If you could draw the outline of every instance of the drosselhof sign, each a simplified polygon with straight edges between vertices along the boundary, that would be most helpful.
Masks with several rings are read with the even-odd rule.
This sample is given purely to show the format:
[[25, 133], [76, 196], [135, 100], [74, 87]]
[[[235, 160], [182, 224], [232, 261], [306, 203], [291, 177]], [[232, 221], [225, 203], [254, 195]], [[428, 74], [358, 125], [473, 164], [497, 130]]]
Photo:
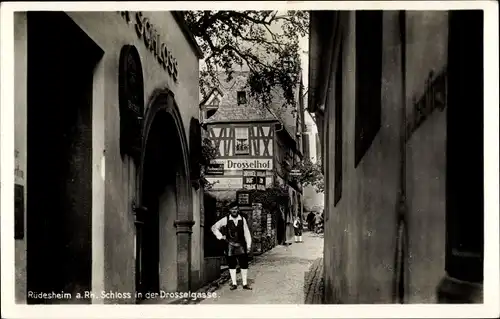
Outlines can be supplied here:
[[224, 170], [237, 170], [250, 169], [273, 170], [273, 162], [272, 158], [264, 159], [260, 159], [250, 158], [244, 159], [237, 158], [233, 159], [216, 159], [211, 162], [214, 163], [224, 164]]

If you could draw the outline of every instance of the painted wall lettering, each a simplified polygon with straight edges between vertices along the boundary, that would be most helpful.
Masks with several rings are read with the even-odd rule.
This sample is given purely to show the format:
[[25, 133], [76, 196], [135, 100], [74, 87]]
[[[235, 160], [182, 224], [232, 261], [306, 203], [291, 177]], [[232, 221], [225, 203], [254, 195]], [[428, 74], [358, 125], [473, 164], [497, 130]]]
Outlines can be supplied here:
[[253, 158], [239, 159], [235, 158], [233, 159], [218, 159], [212, 160], [212, 164], [213, 163], [223, 164], [225, 170], [231, 170], [252, 169], [256, 169], [273, 170], [273, 163], [272, 159], [257, 159]]
[[447, 101], [447, 74], [445, 69], [439, 74], [436, 77], [432, 71], [431, 71], [426, 82], [426, 88], [420, 99], [414, 99], [413, 104], [413, 112], [407, 121], [406, 128], [406, 134], [407, 138], [406, 141], [408, 141], [412, 135], [436, 109], [442, 112], [446, 107]]
[[172, 54], [167, 44], [161, 41], [161, 37], [155, 26], [151, 23], [147, 17], [144, 17], [142, 12], [136, 12], [132, 20], [132, 14], [128, 11], [121, 11], [120, 14], [129, 25], [134, 20], [134, 28], [139, 39], [142, 39], [146, 47], [153, 55], [158, 62], [169, 74], [176, 83], [178, 80], [178, 62]]

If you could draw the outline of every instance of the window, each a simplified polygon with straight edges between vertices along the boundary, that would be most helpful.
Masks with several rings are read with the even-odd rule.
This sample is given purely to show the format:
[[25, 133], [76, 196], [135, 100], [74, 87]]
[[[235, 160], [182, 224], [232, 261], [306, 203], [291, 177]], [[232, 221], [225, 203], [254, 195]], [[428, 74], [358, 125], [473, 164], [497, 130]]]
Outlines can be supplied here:
[[246, 92], [244, 91], [238, 91], [237, 94], [237, 101], [238, 105], [245, 104], [247, 103], [246, 94]]
[[381, 87], [382, 65], [382, 17], [383, 11], [356, 11], [356, 81], [355, 126], [355, 168], [371, 145], [381, 126]]
[[236, 147], [235, 154], [249, 154], [249, 136], [248, 127], [238, 127], [235, 129], [236, 143]]
[[339, 201], [341, 197], [342, 191], [342, 149], [343, 141], [342, 136], [343, 132], [342, 121], [342, 95], [342, 80], [343, 76], [342, 63], [342, 51], [343, 49], [341, 41], [340, 47], [337, 68], [335, 75], [335, 143], [334, 166], [334, 205], [336, 206]]
[[212, 106], [219, 106], [220, 102], [220, 101], [218, 97], [214, 97], [214, 98], [209, 105]]
[[206, 115], [207, 113], [206, 117], [207, 119], [214, 115], [217, 110], [215, 109], [208, 109]]

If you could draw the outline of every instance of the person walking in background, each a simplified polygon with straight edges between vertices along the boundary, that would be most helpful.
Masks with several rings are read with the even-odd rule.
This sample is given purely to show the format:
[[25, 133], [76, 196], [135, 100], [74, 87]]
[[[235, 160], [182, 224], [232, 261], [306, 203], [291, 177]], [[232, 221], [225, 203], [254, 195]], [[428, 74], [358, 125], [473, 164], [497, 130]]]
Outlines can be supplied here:
[[295, 235], [295, 242], [297, 243], [302, 242], [302, 223], [300, 217], [296, 217], [293, 224]]
[[311, 211], [307, 216], [307, 220], [308, 230], [310, 231], [314, 231], [315, 220], [315, 216], [314, 212]]
[[[229, 207], [230, 214], [223, 218], [213, 225], [211, 229], [215, 236], [220, 240], [225, 240], [227, 243], [227, 248], [225, 252], [229, 268], [230, 275], [232, 282], [230, 289], [234, 291], [237, 287], [236, 272], [236, 267], [238, 262], [241, 270], [241, 276], [244, 290], [253, 290], [248, 284], [248, 253], [251, 248], [252, 240], [248, 225], [246, 220], [240, 213], [236, 203], [234, 203]], [[223, 227], [225, 230], [225, 236], [220, 232]]]
[[321, 231], [322, 226], [322, 222], [323, 218], [322, 219], [322, 214], [317, 213], [315, 216], [315, 233], [320, 233]]

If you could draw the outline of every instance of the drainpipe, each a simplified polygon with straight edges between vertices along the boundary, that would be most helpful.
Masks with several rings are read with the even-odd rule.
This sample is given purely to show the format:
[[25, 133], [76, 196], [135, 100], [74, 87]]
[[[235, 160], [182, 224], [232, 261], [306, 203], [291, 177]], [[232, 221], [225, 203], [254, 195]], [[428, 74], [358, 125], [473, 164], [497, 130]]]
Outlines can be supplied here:
[[401, 49], [401, 78], [402, 101], [400, 137], [400, 152], [399, 175], [399, 182], [398, 199], [396, 212], [397, 222], [397, 242], [395, 258], [395, 269], [393, 284], [393, 302], [402, 304], [405, 303], [405, 286], [406, 282], [405, 277], [406, 260], [408, 240], [407, 213], [406, 188], [406, 124], [406, 20], [405, 11], [399, 11], [399, 22]]

